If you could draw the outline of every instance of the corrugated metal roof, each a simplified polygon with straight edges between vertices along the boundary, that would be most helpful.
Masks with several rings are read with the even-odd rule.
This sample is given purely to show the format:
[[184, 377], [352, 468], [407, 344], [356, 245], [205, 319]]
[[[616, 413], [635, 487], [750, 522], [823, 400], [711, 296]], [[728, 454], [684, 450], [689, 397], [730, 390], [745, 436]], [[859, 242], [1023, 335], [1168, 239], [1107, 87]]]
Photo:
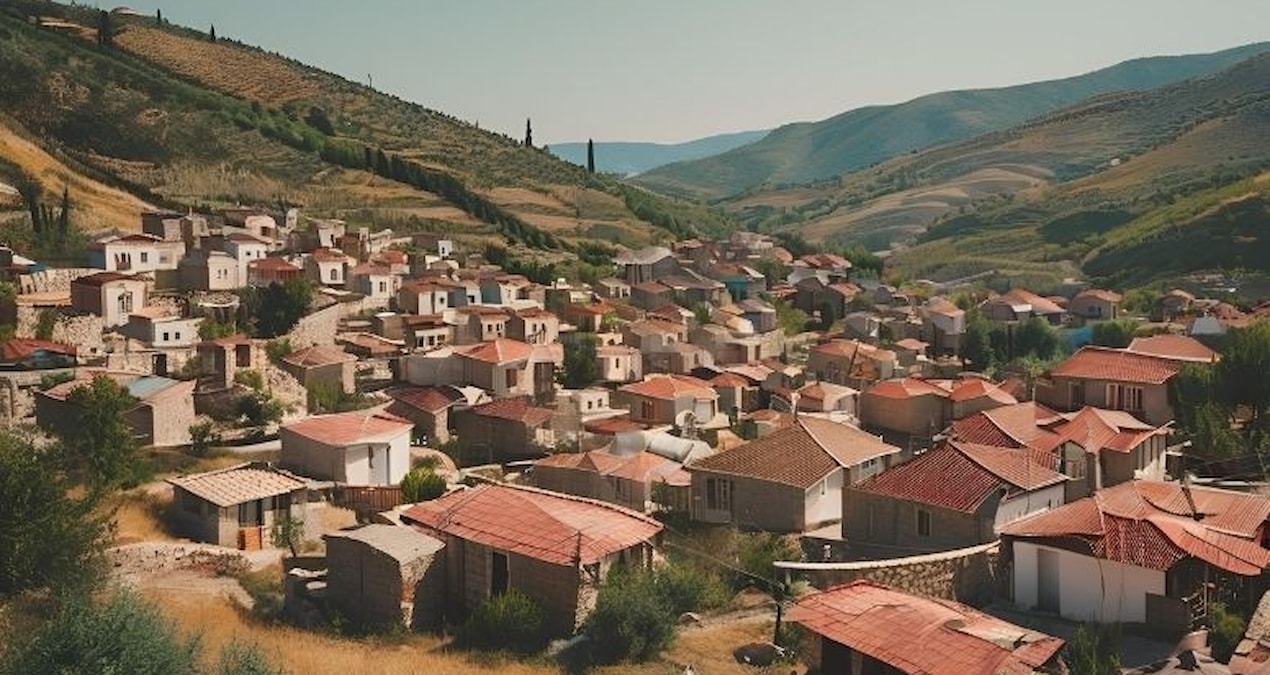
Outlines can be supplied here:
[[285, 494], [306, 488], [307, 482], [287, 472], [251, 464], [243, 464], [220, 470], [168, 479], [168, 482], [220, 507], [226, 507]]

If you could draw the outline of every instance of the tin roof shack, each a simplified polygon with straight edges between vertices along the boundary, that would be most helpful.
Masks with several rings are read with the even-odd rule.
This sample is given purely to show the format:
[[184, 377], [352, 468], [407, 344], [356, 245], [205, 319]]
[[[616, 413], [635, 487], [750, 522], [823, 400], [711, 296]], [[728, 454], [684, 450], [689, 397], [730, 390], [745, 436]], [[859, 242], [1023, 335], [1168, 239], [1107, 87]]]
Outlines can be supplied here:
[[460, 621], [489, 597], [517, 589], [537, 599], [547, 611], [547, 625], [557, 634], [571, 634], [593, 609], [599, 585], [617, 563], [633, 569], [652, 566], [663, 525], [651, 518], [611, 504], [519, 486], [488, 484], [415, 505], [402, 513], [402, 521], [446, 542], [446, 619]]
[[399, 484], [410, 467], [410, 442], [413, 424], [407, 420], [376, 409], [327, 415], [312, 416], [284, 426], [280, 430], [282, 465], [303, 475], [358, 486]]
[[442, 626], [445, 585], [445, 543], [412, 528], [382, 524], [371, 524], [358, 528], [325, 535], [328, 571], [327, 576], [328, 597], [341, 613], [366, 626], [386, 626], [401, 625], [413, 629], [433, 629]]
[[200, 542], [245, 550], [257, 550], [269, 546], [271, 527], [288, 517], [297, 521], [305, 520], [307, 505], [307, 482], [289, 473], [263, 463], [245, 463], [220, 470], [168, 479], [173, 488], [174, 501], [171, 506], [171, 518], [179, 534]]
[[828, 673], [894, 673], [930, 675], [1023, 675], [1038, 672], [1065, 672], [1060, 654], [1064, 640], [1014, 625], [953, 601], [917, 597], [864, 579], [807, 596], [788, 612], [789, 620], [802, 626], [812, 634], [806, 661], [811, 670]]

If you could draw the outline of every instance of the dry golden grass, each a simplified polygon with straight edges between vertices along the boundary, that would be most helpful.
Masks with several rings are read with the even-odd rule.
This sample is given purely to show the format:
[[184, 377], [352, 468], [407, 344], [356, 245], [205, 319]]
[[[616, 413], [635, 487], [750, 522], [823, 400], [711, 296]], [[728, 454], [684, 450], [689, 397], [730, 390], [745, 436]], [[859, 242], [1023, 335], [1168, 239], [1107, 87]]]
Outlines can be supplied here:
[[59, 199], [64, 187], [68, 187], [74, 206], [73, 219], [83, 230], [92, 232], [116, 228], [123, 230], [138, 230], [140, 226], [140, 214], [155, 207], [132, 195], [81, 176], [36, 145], [22, 137], [4, 124], [0, 124], [0, 157], [20, 167], [29, 174], [36, 177], [44, 188], [50, 201]]
[[491, 200], [504, 207], [527, 206], [534, 206], [552, 211], [563, 212], [573, 212], [573, 207], [554, 197], [532, 190], [521, 188], [510, 188], [500, 187], [489, 191], [488, 195]]
[[123, 545], [141, 542], [167, 542], [180, 540], [167, 531], [162, 521], [161, 513], [171, 502], [171, 496], [139, 490], [134, 490], [113, 496], [104, 507], [114, 510], [115, 537], [114, 545]]
[[315, 97], [321, 92], [312, 75], [278, 57], [261, 52], [249, 51], [237, 46], [192, 38], [140, 25], [131, 25], [114, 39], [116, 44], [131, 52], [160, 64], [182, 75], [204, 83], [217, 90], [245, 99], [278, 106], [293, 100]]

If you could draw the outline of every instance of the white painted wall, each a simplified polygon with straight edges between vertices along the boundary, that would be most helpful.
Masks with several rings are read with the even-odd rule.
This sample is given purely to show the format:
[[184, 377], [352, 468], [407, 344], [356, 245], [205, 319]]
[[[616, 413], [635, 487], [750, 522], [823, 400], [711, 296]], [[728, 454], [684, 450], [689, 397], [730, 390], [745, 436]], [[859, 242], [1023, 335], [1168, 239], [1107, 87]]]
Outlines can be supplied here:
[[998, 534], [1004, 526], [1029, 515], [1053, 509], [1064, 504], [1065, 494], [1065, 483], [1059, 483], [1042, 489], [1026, 492], [1003, 500], [998, 507], [994, 524], [994, 532]]
[[806, 515], [805, 522], [809, 528], [817, 524], [842, 519], [842, 505], [843, 469], [836, 469], [823, 480], [812, 486], [806, 493], [805, 511]]
[[1060, 615], [1064, 618], [1077, 621], [1114, 622], [1146, 622], [1145, 597], [1149, 594], [1165, 595], [1165, 572], [1132, 566], [1028, 542], [1015, 540], [1013, 544], [1014, 562], [1014, 601], [1021, 610], [1032, 610], [1037, 605], [1037, 550], [1055, 551], [1059, 562]]
[[[394, 485], [400, 483], [409, 469], [410, 461], [409, 430], [390, 440], [387, 444], [373, 443], [353, 445], [344, 449], [344, 471], [345, 481], [351, 485]], [[374, 453], [373, 464], [370, 454]]]

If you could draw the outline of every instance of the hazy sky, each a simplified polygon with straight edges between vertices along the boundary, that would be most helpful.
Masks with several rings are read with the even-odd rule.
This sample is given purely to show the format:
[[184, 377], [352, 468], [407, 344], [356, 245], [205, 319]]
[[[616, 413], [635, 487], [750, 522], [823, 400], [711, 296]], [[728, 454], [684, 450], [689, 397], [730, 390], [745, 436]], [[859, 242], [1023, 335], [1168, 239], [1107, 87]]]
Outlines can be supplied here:
[[362, 82], [370, 75], [376, 88], [518, 137], [531, 116], [538, 144], [587, 139], [681, 141], [721, 132], [767, 128], [792, 121], [821, 119], [862, 105], [897, 102], [941, 90], [1001, 86], [1078, 74], [1140, 56], [1214, 51], [1270, 38], [1270, 1], [1072, 0], [1045, 3], [1015, 0], [786, 0], [763, 2], [744, 0], [476, 0], [433, 1], [263, 0], [181, 0], [157, 5], [149, 1], [131, 6], [148, 13], [160, 7], [169, 20], [251, 43]]

